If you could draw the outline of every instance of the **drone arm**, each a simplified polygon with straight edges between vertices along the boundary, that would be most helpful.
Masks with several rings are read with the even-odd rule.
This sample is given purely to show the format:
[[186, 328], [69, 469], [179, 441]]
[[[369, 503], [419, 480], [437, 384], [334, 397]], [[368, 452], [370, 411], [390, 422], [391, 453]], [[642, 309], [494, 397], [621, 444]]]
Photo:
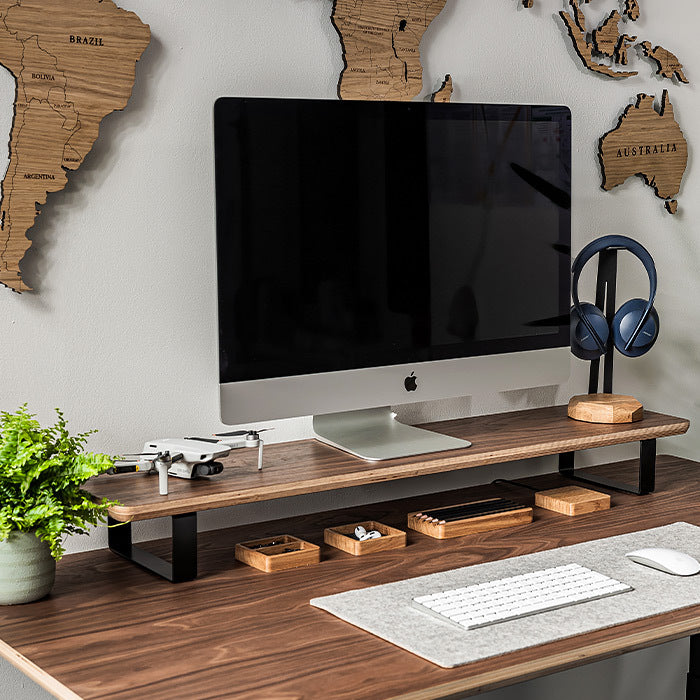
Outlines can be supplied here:
[[183, 459], [184, 455], [180, 453], [173, 455], [166, 451], [166, 452], [157, 456], [153, 463], [159, 475], [159, 495], [168, 495], [168, 471], [174, 462], [177, 462]]
[[168, 470], [171, 463], [157, 458], [154, 463], [156, 469], [158, 473], [159, 481], [159, 495], [168, 495]]

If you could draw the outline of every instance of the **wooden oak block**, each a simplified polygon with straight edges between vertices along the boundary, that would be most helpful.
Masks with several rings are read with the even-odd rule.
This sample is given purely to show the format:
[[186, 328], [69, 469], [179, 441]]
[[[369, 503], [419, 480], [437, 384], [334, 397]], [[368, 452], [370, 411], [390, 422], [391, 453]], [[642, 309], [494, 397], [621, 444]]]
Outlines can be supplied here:
[[[421, 519], [422, 511], [407, 514], [408, 527], [419, 532], [438, 539], [447, 539], [475, 533], [512, 527], [532, 522], [533, 518], [533, 508], [524, 506], [521, 509], [478, 516], [450, 522], [436, 523]], [[483, 501], [476, 501], [471, 503], [457, 504], [453, 507], [472, 505], [477, 503], [486, 504], [490, 501], [496, 502], [501, 499], [487, 499]]]
[[610, 495], [577, 486], [569, 486], [560, 488], [537, 492], [535, 496], [535, 506], [571, 516], [602, 510], [609, 509], [611, 504]]
[[285, 570], [318, 563], [320, 559], [320, 547], [290, 535], [275, 536], [236, 544], [235, 549], [235, 559], [268, 573]]
[[[365, 521], [357, 523], [332, 527], [324, 529], [324, 540], [326, 544], [356, 556], [398, 548], [406, 546], [406, 532], [375, 521]], [[377, 530], [383, 537], [361, 541], [353, 538], [355, 527], [363, 526], [367, 531]]]
[[643, 405], [632, 396], [609, 394], [591, 394], [587, 395], [580, 395], [572, 397], [568, 405], [568, 416], [575, 420], [592, 423], [610, 424], [629, 423], [640, 421], [643, 417]]

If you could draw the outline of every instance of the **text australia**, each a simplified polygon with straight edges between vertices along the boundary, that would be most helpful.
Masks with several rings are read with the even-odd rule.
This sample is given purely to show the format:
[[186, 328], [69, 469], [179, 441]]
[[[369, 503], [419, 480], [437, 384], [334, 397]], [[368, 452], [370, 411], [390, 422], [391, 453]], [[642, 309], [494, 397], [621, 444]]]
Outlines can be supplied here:
[[670, 144], [642, 145], [629, 147], [619, 148], [617, 152], [617, 158], [651, 155], [656, 154], [661, 154], [677, 152], [677, 147], [675, 143]]

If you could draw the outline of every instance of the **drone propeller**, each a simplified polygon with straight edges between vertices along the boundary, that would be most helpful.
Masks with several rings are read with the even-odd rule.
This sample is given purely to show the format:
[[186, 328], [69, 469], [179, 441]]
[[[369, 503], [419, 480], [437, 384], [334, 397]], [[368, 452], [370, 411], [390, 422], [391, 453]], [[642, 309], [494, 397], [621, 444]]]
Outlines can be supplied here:
[[247, 435], [253, 433], [257, 434], [275, 429], [273, 428], [258, 429], [260, 430], [251, 429], [234, 431], [230, 432], [218, 433], [214, 434], [215, 437], [234, 437]]
[[[127, 454], [123, 454], [122, 457], [125, 458], [131, 458], [152, 457], [156, 457], [161, 453], [131, 453]], [[123, 460], [118, 460], [121, 461]]]

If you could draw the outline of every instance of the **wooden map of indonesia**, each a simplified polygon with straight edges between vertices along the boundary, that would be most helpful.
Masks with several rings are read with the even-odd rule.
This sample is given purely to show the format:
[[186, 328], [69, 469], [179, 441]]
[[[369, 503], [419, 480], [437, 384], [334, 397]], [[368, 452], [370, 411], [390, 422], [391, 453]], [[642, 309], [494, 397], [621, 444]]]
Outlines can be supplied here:
[[[655, 62], [658, 68], [657, 73], [660, 77], [670, 79], [676, 78], [680, 82], [685, 83], [689, 82], [684, 73], [683, 66], [675, 55], [661, 46], [652, 47], [649, 41], [642, 41], [635, 44], [637, 37], [620, 31], [620, 23], [627, 24], [627, 20], [616, 10], [612, 11], [602, 24], [590, 32], [587, 30], [585, 17], [580, 4], [589, 0], [567, 0], [574, 15], [564, 10], [560, 11], [560, 16], [566, 27], [575, 51], [587, 69], [615, 78], [628, 78], [637, 75], [637, 71], [628, 71], [614, 70], [615, 65], [628, 65], [628, 49], [634, 46], [641, 48], [644, 56]], [[625, 0], [624, 16], [631, 21], [636, 21], [640, 15], [639, 0]], [[613, 67], [599, 61], [601, 57], [613, 58]]]
[[134, 14], [117, 7], [112, 0], [0, 0], [0, 61], [13, 75], [16, 81], [14, 116], [9, 145], [9, 165], [3, 182], [0, 209], [0, 282], [18, 292], [30, 289], [21, 277], [20, 262], [31, 244], [26, 236], [38, 213], [37, 206], [45, 203], [49, 192], [61, 191], [67, 183], [67, 171], [78, 169], [96, 140], [102, 119], [112, 111], [124, 109], [131, 94], [135, 77], [135, 65], [150, 42], [150, 29]]

